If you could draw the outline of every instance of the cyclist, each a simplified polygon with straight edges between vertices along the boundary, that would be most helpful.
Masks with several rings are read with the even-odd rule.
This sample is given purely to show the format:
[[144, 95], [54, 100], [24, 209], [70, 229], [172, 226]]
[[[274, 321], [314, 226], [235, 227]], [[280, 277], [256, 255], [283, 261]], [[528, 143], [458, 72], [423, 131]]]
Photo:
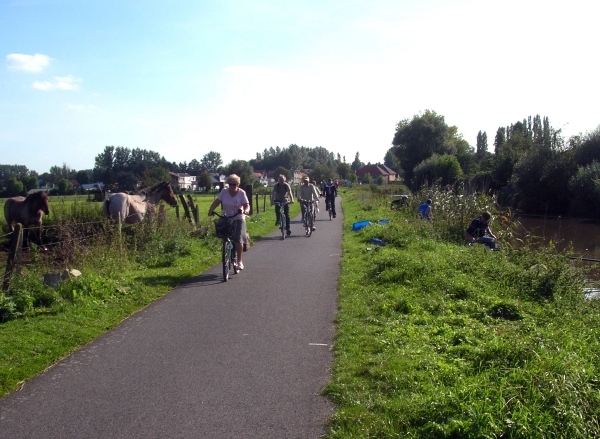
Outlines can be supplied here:
[[[297, 197], [299, 200], [318, 201], [319, 194], [317, 189], [314, 185], [310, 184], [308, 175], [303, 178], [303, 183], [299, 187], [297, 193]], [[306, 207], [303, 202], [301, 206], [302, 212], [303, 217], [305, 213]], [[316, 230], [313, 223], [312, 231]]]
[[336, 217], [335, 204], [335, 198], [337, 195], [337, 187], [333, 182], [332, 178], [328, 178], [328, 183], [323, 186], [322, 197], [324, 194], [326, 202], [326, 206], [331, 208], [334, 219]]
[[[243, 252], [243, 245], [246, 240], [246, 230], [245, 215], [249, 215], [249, 201], [245, 191], [240, 188], [240, 177], [235, 174], [231, 174], [227, 179], [228, 186], [221, 191], [209, 208], [208, 215], [213, 216], [215, 208], [221, 205], [225, 214], [230, 217], [230, 222], [232, 226], [232, 237], [231, 239], [234, 244], [237, 255], [237, 270], [244, 270], [242, 258]], [[241, 214], [238, 213], [241, 208]]]
[[[271, 205], [275, 202], [281, 202], [288, 201], [293, 204], [295, 198], [293, 197], [290, 185], [286, 181], [286, 177], [283, 175], [279, 175], [278, 181], [273, 188], [271, 196]], [[283, 208], [284, 208], [284, 213], [286, 220], [286, 234], [289, 235], [291, 234], [290, 226], [289, 205], [285, 204]], [[275, 206], [276, 222], [277, 227], [280, 221], [280, 211], [281, 207], [278, 205]]]

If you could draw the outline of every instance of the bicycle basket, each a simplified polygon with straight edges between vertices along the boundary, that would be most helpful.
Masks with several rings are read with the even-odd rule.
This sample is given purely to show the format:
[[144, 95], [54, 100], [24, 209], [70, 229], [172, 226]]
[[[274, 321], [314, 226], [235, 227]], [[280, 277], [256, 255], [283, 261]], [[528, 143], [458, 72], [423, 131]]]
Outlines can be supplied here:
[[220, 218], [217, 220], [215, 220], [215, 226], [216, 236], [222, 239], [228, 238], [230, 236], [231, 232], [230, 223], [229, 225], [229, 220], [225, 218]]

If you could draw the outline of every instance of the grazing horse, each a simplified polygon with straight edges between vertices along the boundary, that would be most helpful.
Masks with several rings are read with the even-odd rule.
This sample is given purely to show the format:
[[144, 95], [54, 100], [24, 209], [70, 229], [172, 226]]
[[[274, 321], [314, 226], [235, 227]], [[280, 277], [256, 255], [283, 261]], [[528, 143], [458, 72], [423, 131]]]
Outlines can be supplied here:
[[29, 228], [33, 226], [37, 227], [37, 234], [34, 235], [38, 244], [46, 251], [41, 239], [42, 227], [42, 220], [43, 214], [49, 215], [49, 210], [48, 197], [46, 192], [39, 191], [31, 194], [26, 197], [19, 196], [10, 198], [5, 202], [4, 209], [4, 215], [11, 234], [14, 230], [14, 223], [20, 223], [24, 226], [23, 242], [23, 246], [27, 248], [29, 241]]
[[177, 200], [171, 186], [170, 181], [164, 181], [142, 191], [137, 195], [129, 195], [125, 193], [116, 193], [108, 197], [103, 204], [103, 212], [106, 218], [111, 218], [118, 223], [136, 224], [142, 221], [146, 214], [151, 215], [155, 213], [156, 206], [160, 200], [163, 200], [173, 207], [177, 206]]

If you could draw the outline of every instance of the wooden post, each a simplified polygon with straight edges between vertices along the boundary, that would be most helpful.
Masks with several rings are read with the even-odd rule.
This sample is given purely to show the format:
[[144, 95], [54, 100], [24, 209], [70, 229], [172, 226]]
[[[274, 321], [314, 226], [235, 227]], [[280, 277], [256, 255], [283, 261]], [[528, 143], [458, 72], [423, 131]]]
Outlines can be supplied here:
[[266, 203], [267, 195], [265, 194], [263, 194], [263, 212], [266, 212]]
[[21, 257], [23, 233], [23, 225], [19, 223], [15, 225], [15, 226], [12, 234], [6, 269], [2, 287], [4, 291], [8, 290], [12, 276], [16, 270], [17, 274], [20, 270]]
[[250, 215], [253, 215], [254, 213], [253, 205], [252, 192], [252, 185], [247, 185], [245, 186], [245, 190], [250, 206]]
[[196, 206], [192, 197], [189, 193], [187, 197], [189, 205], [191, 210], [192, 216], [191, 216], [193, 224], [197, 226], [199, 225], [199, 216], [198, 207]]
[[194, 221], [190, 212], [188, 204], [185, 199], [183, 195], [184, 194], [179, 194], [180, 200], [185, 212], [184, 218], [187, 218], [190, 222], [194, 224]]
[[255, 195], [256, 202], [255, 203], [256, 209], [256, 213], [259, 213], [259, 195], [257, 192]]

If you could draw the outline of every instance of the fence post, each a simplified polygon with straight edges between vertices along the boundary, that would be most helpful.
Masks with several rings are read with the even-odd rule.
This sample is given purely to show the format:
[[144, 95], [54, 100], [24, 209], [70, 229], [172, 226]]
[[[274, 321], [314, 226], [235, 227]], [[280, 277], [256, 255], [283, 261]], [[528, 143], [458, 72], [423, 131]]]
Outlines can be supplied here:
[[196, 206], [192, 197], [189, 193], [187, 197], [192, 214], [193, 222], [196, 226], [199, 226], [200, 221], [199, 220], [199, 214], [198, 207]]
[[257, 192], [255, 195], [256, 203], [255, 201], [256, 209], [256, 213], [259, 213], [259, 195]]
[[12, 235], [5, 274], [2, 287], [4, 291], [8, 290], [12, 276], [16, 270], [17, 274], [20, 270], [22, 246], [23, 232], [23, 225], [19, 223], [15, 225]]
[[250, 215], [253, 215], [254, 213], [254, 209], [252, 195], [252, 189], [253, 189], [252, 185], [246, 185], [245, 187], [245, 191], [247, 195], [248, 201], [249, 199], [250, 209]]
[[187, 203], [183, 194], [179, 194], [179, 196], [181, 203], [183, 206], [185, 213], [184, 217], [189, 219], [188, 220], [193, 224], [195, 224], [191, 214]]

